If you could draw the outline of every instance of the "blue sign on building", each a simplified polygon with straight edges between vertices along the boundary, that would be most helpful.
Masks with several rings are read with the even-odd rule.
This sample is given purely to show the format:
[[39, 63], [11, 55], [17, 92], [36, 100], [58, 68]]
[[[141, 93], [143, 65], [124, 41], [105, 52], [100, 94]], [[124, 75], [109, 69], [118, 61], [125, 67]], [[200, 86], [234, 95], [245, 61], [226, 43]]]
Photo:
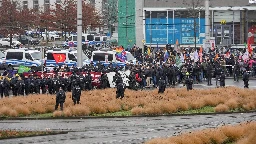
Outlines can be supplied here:
[[[167, 44], [167, 43], [171, 44], [175, 44], [175, 43], [178, 38], [179, 44], [194, 44], [194, 19], [192, 18], [168, 18], [170, 19], [164, 18], [152, 18], [150, 21], [150, 18], [146, 18], [145, 23], [146, 23], [145, 28], [146, 40], [146, 44]], [[205, 18], [199, 18], [201, 19], [196, 19], [196, 30], [197, 44], [203, 44], [203, 39], [205, 39], [204, 37], [200, 37], [200, 33], [205, 33]], [[168, 19], [168, 24], [167, 22]]]

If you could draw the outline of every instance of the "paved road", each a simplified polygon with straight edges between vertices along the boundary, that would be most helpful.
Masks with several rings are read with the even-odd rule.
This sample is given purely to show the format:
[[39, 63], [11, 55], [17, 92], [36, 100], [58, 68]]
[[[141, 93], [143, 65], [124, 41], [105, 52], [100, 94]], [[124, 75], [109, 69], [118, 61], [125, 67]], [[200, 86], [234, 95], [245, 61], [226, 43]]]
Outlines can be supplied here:
[[[233, 79], [226, 79], [225, 82], [226, 86], [231, 86], [243, 88], [244, 87], [244, 83], [241, 79], [239, 82], [234, 82]], [[192, 85], [195, 87], [193, 88], [216, 88], [216, 80], [214, 79], [212, 79], [212, 84], [214, 85], [208, 86], [206, 81], [204, 81], [201, 83]], [[249, 83], [249, 88], [254, 88], [255, 90], [256, 86], [256, 80], [254, 79], [252, 80], [250, 80]], [[176, 87], [184, 87], [182, 86], [184, 85], [180, 84]], [[219, 87], [219, 80], [217, 84], [218, 84]]]
[[86, 144], [104, 144], [129, 144], [133, 143], [135, 144], [142, 143], [149, 139], [156, 137], [162, 137], [176, 135], [181, 132], [188, 131], [193, 131], [198, 129], [209, 128], [214, 128], [221, 125], [228, 124], [236, 124], [240, 122], [247, 121], [256, 120], [256, 113], [241, 113], [237, 114], [215, 115], [180, 116], [156, 117], [111, 118], [93, 119], [61, 120], [63, 119], [55, 120], [8, 120], [0, 121], [0, 128], [3, 129], [30, 130], [44, 130], [48, 129], [62, 131], [68, 131], [68, 134], [49, 136], [45, 136], [4, 140], [0, 141], [1, 144], [17, 144], [15, 143], [23, 144], [32, 143], [47, 144], [51, 143], [58, 144]]

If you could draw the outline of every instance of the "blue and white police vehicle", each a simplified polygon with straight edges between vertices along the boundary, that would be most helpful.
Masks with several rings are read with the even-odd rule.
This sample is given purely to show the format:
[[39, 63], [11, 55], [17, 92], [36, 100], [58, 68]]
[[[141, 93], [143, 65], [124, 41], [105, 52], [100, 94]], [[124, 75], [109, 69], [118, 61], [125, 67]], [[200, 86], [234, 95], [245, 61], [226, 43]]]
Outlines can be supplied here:
[[[59, 66], [66, 65], [70, 67], [73, 66], [77, 66], [77, 52], [76, 50], [72, 51], [60, 49], [53, 49], [55, 50], [50, 50], [46, 51], [45, 63], [45, 67], [47, 68]], [[62, 62], [56, 62], [56, 58], [55, 60], [54, 55], [56, 55], [56, 54], [61, 56], [65, 56]], [[83, 60], [87, 60], [89, 59], [83, 52], [82, 54], [82, 58]]]
[[39, 50], [35, 50], [17, 49], [9, 49], [5, 51], [5, 61], [6, 65], [7, 65], [16, 69], [21, 65], [28, 67], [30, 67], [31, 69], [38, 70], [36, 69], [40, 70], [41, 69], [43, 65], [42, 57], [42, 52], [38, 51]]
[[[71, 35], [67, 38], [69, 39], [63, 43], [63, 46], [66, 47], [77, 47], [77, 35]], [[95, 44], [94, 39], [94, 35], [92, 34], [82, 34], [82, 44], [86, 44], [93, 45]]]
[[91, 59], [86, 61], [85, 60], [85, 64], [90, 64], [92, 61], [94, 65], [95, 65], [100, 62], [101, 63], [105, 66], [108, 66], [111, 62], [114, 67], [117, 66], [126, 66], [127, 63], [131, 63], [134, 64], [136, 63], [136, 58], [134, 58], [132, 54], [130, 52], [126, 51], [126, 56], [127, 60], [124, 62], [121, 61], [116, 58], [116, 51], [106, 50], [101, 49], [103, 50], [93, 51], [92, 54]]

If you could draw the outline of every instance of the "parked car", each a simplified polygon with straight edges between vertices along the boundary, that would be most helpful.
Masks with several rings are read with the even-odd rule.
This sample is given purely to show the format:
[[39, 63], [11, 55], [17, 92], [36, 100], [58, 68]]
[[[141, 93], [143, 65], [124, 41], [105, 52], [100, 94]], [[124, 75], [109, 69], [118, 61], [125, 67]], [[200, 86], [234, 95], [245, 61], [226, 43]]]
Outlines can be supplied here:
[[48, 37], [48, 40], [53, 40], [51, 41], [60, 40], [60, 37], [57, 33], [53, 32], [47, 32], [47, 36], [46, 37], [46, 33], [44, 32], [42, 32], [42, 39], [45, 40], [47, 39], [45, 38]]
[[20, 44], [27, 45], [25, 44], [34, 45], [38, 45], [40, 42], [40, 40], [36, 38], [32, 38], [31, 36], [22, 35], [16, 38], [22, 43]]
[[[0, 47], [10, 47], [10, 38], [3, 38], [1, 39], [0, 40]], [[11, 47], [17, 47], [21, 45], [21, 41], [20, 43], [17, 39], [13, 38], [12, 41]]]

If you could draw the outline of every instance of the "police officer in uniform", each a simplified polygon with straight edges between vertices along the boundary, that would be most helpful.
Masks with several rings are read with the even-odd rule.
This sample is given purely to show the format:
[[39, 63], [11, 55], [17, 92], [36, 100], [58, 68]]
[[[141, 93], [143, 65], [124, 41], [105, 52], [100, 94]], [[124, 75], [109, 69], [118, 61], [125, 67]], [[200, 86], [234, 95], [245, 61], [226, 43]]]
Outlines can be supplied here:
[[91, 90], [92, 88], [92, 77], [89, 71], [88, 71], [85, 77], [85, 90]]
[[225, 87], [225, 74], [222, 70], [220, 77], [220, 87]]
[[124, 96], [125, 88], [125, 84], [123, 82], [122, 78], [120, 74], [117, 74], [115, 80], [117, 90], [116, 92], [116, 96], [117, 100], [118, 98], [122, 99]]
[[3, 83], [4, 93], [5, 97], [9, 97], [10, 83], [10, 79], [9, 81], [8, 77], [5, 77], [3, 81]]
[[3, 78], [1, 75], [0, 82], [0, 90], [1, 98], [3, 98], [4, 92]]
[[47, 89], [46, 91], [47, 80], [44, 75], [43, 78], [41, 81], [40, 86], [42, 90], [42, 94], [46, 94]]
[[244, 88], [249, 88], [249, 75], [246, 70], [245, 72], [244, 70], [243, 78], [244, 84]]
[[57, 110], [59, 105], [60, 105], [60, 109], [63, 110], [63, 105], [65, 101], [66, 97], [65, 92], [60, 86], [60, 88], [56, 95], [56, 101], [55, 110]]
[[159, 79], [159, 85], [158, 83], [159, 88], [158, 93], [164, 93], [166, 86], [166, 82], [161, 76]]
[[79, 104], [80, 100], [81, 92], [81, 87], [77, 84], [76, 83], [72, 90], [72, 99], [74, 103], [74, 105]]
[[186, 85], [187, 89], [187, 91], [192, 90], [193, 80], [193, 78], [191, 78], [189, 72], [186, 73], [185, 84], [183, 85]]

